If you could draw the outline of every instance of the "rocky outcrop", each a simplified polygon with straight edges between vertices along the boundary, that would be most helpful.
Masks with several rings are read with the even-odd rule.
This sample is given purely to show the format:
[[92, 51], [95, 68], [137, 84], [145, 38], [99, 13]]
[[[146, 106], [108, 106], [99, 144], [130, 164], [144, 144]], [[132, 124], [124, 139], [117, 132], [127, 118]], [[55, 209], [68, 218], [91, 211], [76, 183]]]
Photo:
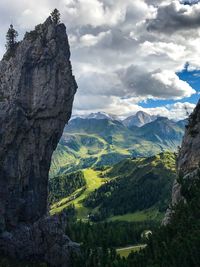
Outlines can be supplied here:
[[192, 172], [198, 168], [200, 163], [200, 101], [199, 101], [195, 109], [191, 115], [189, 119], [189, 122], [187, 127], [186, 128], [185, 136], [184, 136], [181, 148], [179, 153], [178, 164], [178, 169], [179, 175], [184, 176]]
[[12, 258], [15, 258], [19, 260], [28, 260], [44, 261], [52, 266], [58, 266], [67, 267], [71, 265], [70, 263], [71, 253], [75, 253], [79, 251], [79, 245], [76, 243], [71, 241], [68, 236], [64, 234], [65, 229], [67, 221], [63, 214], [56, 216], [48, 217], [50, 216], [45, 216], [36, 222], [30, 225], [26, 224], [19, 224], [13, 231], [9, 232], [3, 232], [0, 239], [0, 243], [1, 253], [5, 254]]
[[[42, 218], [47, 214], [48, 175], [51, 161], [51, 157], [63, 132], [63, 128], [70, 118], [71, 114], [73, 101], [77, 86], [71, 69], [69, 45], [65, 26], [62, 24], [57, 25], [52, 22], [51, 18], [48, 18], [45, 23], [37, 26], [34, 31], [26, 34], [23, 41], [16, 45], [15, 51], [8, 51], [0, 63], [0, 234], [0, 249], [9, 253], [12, 246], [16, 246], [15, 252], [18, 258], [19, 256], [16, 239], [20, 242], [24, 242], [28, 246], [24, 239], [40, 228]], [[38, 248], [38, 252], [32, 250], [41, 257], [44, 251]], [[44, 239], [49, 230], [41, 231]], [[39, 240], [32, 242], [38, 245]], [[51, 228], [51, 221], [49, 221], [49, 229]], [[7, 244], [3, 244], [6, 239]], [[69, 243], [67, 239], [67, 247]]]
[[[187, 182], [188, 185], [198, 178], [198, 173], [200, 165], [200, 100], [195, 109], [189, 118], [189, 122], [186, 128], [185, 134], [183, 140], [182, 145], [180, 149], [178, 157], [177, 164], [178, 177]], [[172, 192], [172, 207], [176, 205], [179, 202], [184, 199], [181, 193], [181, 185], [175, 180]], [[167, 212], [163, 222], [163, 224], [169, 223], [171, 217], [172, 209], [169, 209]]]

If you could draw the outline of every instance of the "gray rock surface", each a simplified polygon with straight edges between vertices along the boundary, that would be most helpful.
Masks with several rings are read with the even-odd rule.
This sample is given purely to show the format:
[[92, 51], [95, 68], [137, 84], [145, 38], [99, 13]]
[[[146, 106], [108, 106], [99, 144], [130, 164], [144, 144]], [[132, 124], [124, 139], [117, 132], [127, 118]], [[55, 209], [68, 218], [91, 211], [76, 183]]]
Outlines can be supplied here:
[[15, 258], [19, 260], [29, 260], [44, 261], [52, 266], [59, 266], [66, 267], [70, 266], [70, 253], [72, 252], [79, 251], [79, 245], [76, 243], [71, 241], [64, 233], [67, 221], [63, 214], [59, 216], [45, 217], [30, 225], [21, 223], [11, 232], [4, 231], [0, 239], [0, 250], [4, 253], [10, 257]]
[[200, 160], [200, 101], [199, 101], [195, 109], [191, 115], [189, 119], [189, 121], [183, 140], [179, 155], [178, 162], [178, 169], [179, 175], [185, 176], [186, 175], [192, 172], [198, 168], [199, 168]]
[[123, 123], [126, 127], [130, 128], [134, 126], [141, 127], [148, 123], [155, 121], [157, 118], [157, 116], [155, 116], [145, 113], [147, 112], [140, 111], [138, 112], [134, 115], [129, 117], [124, 120], [123, 119]]
[[[37, 26], [34, 31], [26, 34], [24, 40], [18, 44], [12, 57], [8, 51], [0, 63], [0, 230], [1, 248], [3, 248], [3, 244], [2, 240], [5, 240], [5, 233], [12, 236], [14, 231], [15, 238], [20, 238], [20, 229], [22, 229], [22, 241], [28, 234], [23, 235], [26, 227], [21, 228], [21, 224], [27, 224], [30, 229], [36, 229], [29, 226], [42, 218], [47, 212], [47, 200], [48, 176], [52, 155], [62, 134], [65, 125], [71, 117], [72, 105], [77, 86], [74, 76], [72, 74], [70, 59], [70, 53], [66, 29], [63, 24], [55, 25], [49, 17], [45, 23]], [[9, 251], [12, 242], [8, 242], [7, 249]]]
[[[182, 179], [190, 181], [191, 183], [198, 178], [198, 173], [200, 165], [200, 100], [195, 109], [191, 115], [190, 114], [189, 122], [186, 128], [185, 134], [183, 139], [177, 162], [178, 177], [181, 177]], [[176, 181], [175, 181], [172, 192], [172, 207], [176, 205], [179, 202], [184, 199], [181, 193], [181, 185]], [[169, 209], [166, 214], [164, 219], [163, 224], [166, 224], [170, 222], [170, 220], [172, 209]]]

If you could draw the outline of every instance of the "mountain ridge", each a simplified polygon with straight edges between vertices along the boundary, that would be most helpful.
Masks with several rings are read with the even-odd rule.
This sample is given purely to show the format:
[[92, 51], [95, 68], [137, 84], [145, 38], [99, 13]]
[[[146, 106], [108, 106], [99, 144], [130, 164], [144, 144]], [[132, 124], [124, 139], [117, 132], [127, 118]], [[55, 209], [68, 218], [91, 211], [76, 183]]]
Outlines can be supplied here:
[[129, 128], [133, 126], [135, 126], [139, 127], [144, 126], [144, 125], [153, 121], [157, 119], [156, 118], [159, 116], [151, 115], [143, 111], [139, 111], [134, 115], [130, 116], [123, 120], [123, 124], [127, 127]]
[[175, 122], [164, 117], [158, 117], [157, 119], [140, 127], [134, 126], [129, 128], [124, 125], [123, 121], [113, 120], [109, 118], [96, 119], [94, 118], [75, 118], [69, 122], [65, 129], [56, 151], [54, 154], [52, 161], [51, 176], [62, 174], [63, 172], [74, 171], [84, 168], [101, 166], [114, 164], [125, 158], [134, 157], [151, 156], [167, 150], [173, 151], [177, 151], [178, 146], [180, 146], [185, 127], [184, 121], [179, 122]]

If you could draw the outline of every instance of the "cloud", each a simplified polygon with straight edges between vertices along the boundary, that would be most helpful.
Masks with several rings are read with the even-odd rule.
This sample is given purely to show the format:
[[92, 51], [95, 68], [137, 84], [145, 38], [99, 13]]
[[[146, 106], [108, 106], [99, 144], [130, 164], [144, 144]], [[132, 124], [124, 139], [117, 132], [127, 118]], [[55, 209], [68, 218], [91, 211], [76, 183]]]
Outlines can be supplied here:
[[192, 5], [184, 5], [179, 2], [180, 1], [174, 0], [172, 1], [167, 1], [163, 4], [158, 7], [156, 17], [147, 21], [148, 25], [147, 26], [147, 30], [150, 31], [155, 31], [164, 33], [169, 34], [171, 34], [177, 31], [185, 31], [192, 30], [196, 29], [200, 27], [200, 15], [199, 17], [200, 9], [200, 4]]
[[112, 26], [117, 24], [124, 19], [125, 14], [125, 10], [119, 0], [116, 4], [107, 5], [106, 2], [98, 0], [80, 0], [72, 1], [74, 0], [70, 0], [68, 1], [63, 1], [64, 3], [62, 11], [63, 11], [64, 16], [68, 18], [68, 25], [71, 27], [89, 25], [91, 25], [95, 27], [104, 25], [108, 25]]
[[[164, 99], [162, 100], [171, 99], [181, 99], [185, 97], [189, 97], [196, 92], [189, 84], [179, 79], [177, 75], [171, 71], [164, 71], [158, 70], [151, 72], [149, 72], [144, 69], [137, 66], [132, 65], [127, 68], [118, 70], [115, 72], [102, 72], [97, 69], [96, 70], [92, 69], [92, 66], [88, 66], [81, 75], [79, 79], [79, 85], [80, 89], [78, 91], [77, 98], [82, 99], [88, 99], [87, 104], [90, 108], [90, 99], [93, 107], [94, 102], [100, 101], [100, 98], [106, 97], [110, 99], [110, 101], [112, 97], [122, 98], [123, 99], [127, 98], [135, 99], [135, 103], [138, 101], [150, 99]], [[108, 101], [102, 100], [105, 110], [107, 107]], [[81, 101], [78, 102], [81, 104]]]
[[79, 96], [75, 98], [74, 109], [75, 107], [74, 113], [80, 112], [83, 113], [88, 113], [88, 110], [90, 114], [90, 112], [95, 111], [105, 110], [105, 106], [107, 110], [109, 107], [113, 104], [113, 100], [112, 97], [110, 97], [99, 95], [90, 95], [88, 99], [88, 95], [82, 95], [80, 94]]
[[108, 106], [107, 109], [106, 109], [98, 104], [105, 100], [108, 101], [110, 100], [103, 99], [100, 97], [98, 103], [94, 101], [94, 105], [92, 109], [88, 107], [90, 106], [86, 105], [87, 109], [82, 109], [84, 101], [83, 100], [80, 104], [80, 109], [75, 109], [73, 113], [76, 117], [76, 115], [83, 115], [83, 110], [85, 114], [89, 114], [93, 112], [105, 111], [110, 114], [114, 114], [119, 116], [122, 119], [135, 114], [139, 111], [143, 111], [149, 114], [154, 115], [162, 116], [176, 121], [188, 118], [188, 115], [192, 113], [196, 105], [188, 102], [177, 102], [173, 104], [160, 106], [159, 107], [151, 108], [145, 108], [140, 105], [136, 104], [134, 99], [124, 99], [114, 98], [110, 101]]
[[175, 121], [188, 118], [188, 115], [192, 113], [196, 105], [191, 103], [186, 102], [180, 103], [182, 102], [177, 102], [177, 103], [164, 106], [160, 107], [145, 109], [147, 113], [154, 115], [157, 115], [167, 117], [170, 119], [177, 120]]
[[90, 47], [95, 45], [99, 43], [101, 40], [105, 38], [108, 33], [109, 35], [109, 32], [102, 32], [97, 35], [87, 34], [81, 36], [80, 39], [80, 45], [84, 47]]
[[98, 110], [112, 112], [116, 114], [129, 114], [135, 110], [141, 110], [140, 102], [150, 99], [172, 99], [178, 101], [195, 93], [189, 84], [180, 80], [176, 74], [184, 68], [185, 63], [189, 62], [189, 69], [200, 69], [200, 52], [199, 48], [200, 38], [198, 28], [200, 4], [192, 5], [184, 5], [176, 0], [87, 0], [40, 0], [40, 7], [37, 6], [33, 0], [0, 0], [0, 55], [3, 55], [6, 31], [11, 21], [19, 32], [21, 39], [24, 32], [30, 30], [37, 24], [42, 23], [56, 6], [61, 12], [62, 20], [66, 25], [71, 48], [71, 57], [73, 69], [79, 88], [75, 99], [74, 112], [86, 112]]
[[181, 60], [184, 56], [185, 55], [186, 47], [182, 44], [178, 44], [171, 42], [165, 43], [167, 42], [153, 42], [145, 41], [145, 42], [141, 44], [141, 49], [143, 50], [143, 54], [146, 54], [147, 56], [152, 55], [158, 56], [160, 57], [165, 56], [163, 57], [168, 57], [170, 60], [177, 61]]
[[189, 97], [196, 92], [189, 84], [179, 79], [177, 75], [174, 72], [165, 70], [164, 71], [160, 70], [156, 70], [152, 72], [148, 72], [136, 66], [133, 65], [118, 74], [124, 86], [128, 91], [123, 93], [126, 97], [137, 96], [146, 96], [149, 100], [150, 98], [165, 99], [180, 99], [185, 97]]
[[187, 4], [191, 5], [196, 4], [200, 1], [198, 0], [180, 0], [180, 3], [187, 5]]

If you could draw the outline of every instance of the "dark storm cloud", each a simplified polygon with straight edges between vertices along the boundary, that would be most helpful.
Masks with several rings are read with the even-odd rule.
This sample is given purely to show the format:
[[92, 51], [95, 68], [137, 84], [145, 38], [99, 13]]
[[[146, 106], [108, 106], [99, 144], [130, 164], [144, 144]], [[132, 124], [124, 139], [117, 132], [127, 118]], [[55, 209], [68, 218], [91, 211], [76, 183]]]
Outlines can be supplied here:
[[198, 0], [181, 0], [180, 2], [183, 4], [187, 5], [187, 4], [191, 5], [196, 4], [200, 1]]
[[115, 28], [111, 30], [110, 30], [108, 34], [99, 42], [98, 46], [102, 48], [100, 49], [105, 49], [125, 51], [129, 51], [138, 43], [125, 33], [123, 31], [116, 28]]
[[176, 1], [173, 1], [173, 2], [167, 5], [162, 5], [158, 7], [157, 14], [155, 18], [150, 20], [147, 20], [147, 30], [150, 31], [154, 31], [164, 33], [171, 34], [178, 31], [187, 30], [192, 30], [196, 29], [200, 27], [200, 4], [191, 6], [183, 5], [182, 5]]

